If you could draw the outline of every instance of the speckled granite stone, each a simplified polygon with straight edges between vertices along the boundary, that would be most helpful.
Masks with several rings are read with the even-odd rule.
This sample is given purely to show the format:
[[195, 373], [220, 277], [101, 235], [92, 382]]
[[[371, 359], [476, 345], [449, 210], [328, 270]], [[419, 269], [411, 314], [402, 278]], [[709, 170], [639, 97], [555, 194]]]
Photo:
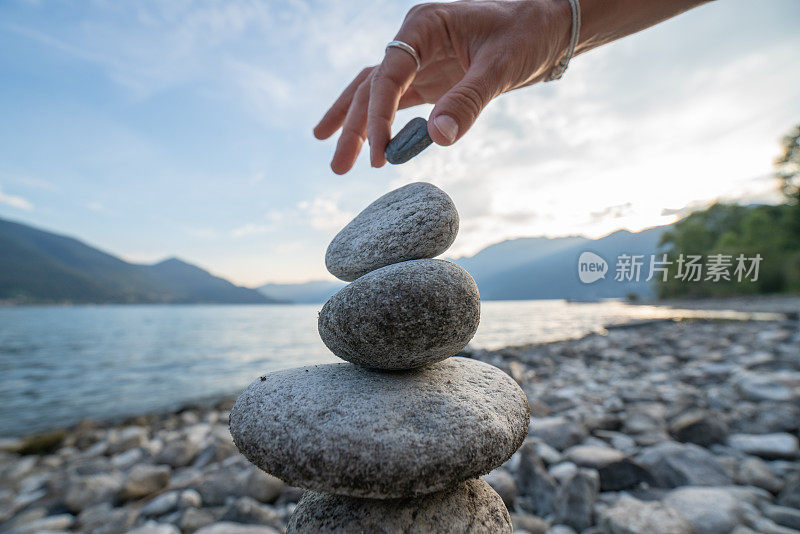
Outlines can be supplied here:
[[432, 144], [432, 140], [429, 135], [428, 131], [427, 122], [424, 118], [416, 117], [410, 121], [390, 140], [385, 150], [385, 156], [388, 162], [392, 164], [401, 164], [408, 161], [420, 153], [426, 148]]
[[260, 468], [291, 485], [328, 493], [371, 498], [392, 498], [416, 496], [444, 489], [458, 482], [484, 474], [506, 461], [521, 444], [527, 432], [530, 411], [526, 395], [509, 376], [493, 366], [470, 359], [454, 357], [417, 370], [382, 373], [346, 363], [311, 366], [275, 372], [255, 380], [238, 399], [231, 412], [230, 427], [234, 442], [245, 457]]
[[410, 369], [445, 359], [458, 353], [472, 338], [478, 326], [480, 317], [480, 299], [477, 286], [471, 276], [459, 266], [451, 262], [437, 259], [423, 259], [394, 264], [368, 273], [342, 289], [327, 301], [319, 314], [318, 329], [323, 342], [334, 354], [352, 363], [380, 369]]
[[423, 182], [416, 182], [387, 193], [368, 206], [335, 236], [327, 250], [325, 260], [327, 269], [335, 276], [343, 280], [350, 281], [378, 268], [407, 260], [431, 258], [444, 252], [452, 243], [458, 231], [458, 214], [450, 197], [434, 185]]
[[512, 532], [510, 516], [498, 494], [485, 481], [478, 479], [470, 479], [451, 488], [419, 498], [382, 500], [357, 498], [312, 492], [306, 492], [291, 517], [286, 534], [314, 533], [325, 534], [339, 533], [346, 534], [360, 534], [366, 532], [379, 532], [387, 534], [503, 534]]

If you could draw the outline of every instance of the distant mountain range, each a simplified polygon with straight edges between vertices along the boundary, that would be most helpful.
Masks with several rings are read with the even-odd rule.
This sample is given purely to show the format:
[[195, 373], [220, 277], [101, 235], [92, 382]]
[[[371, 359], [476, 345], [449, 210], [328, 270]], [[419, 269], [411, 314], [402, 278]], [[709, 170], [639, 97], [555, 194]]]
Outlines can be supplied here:
[[252, 289], [237, 286], [198, 267], [174, 258], [152, 265], [133, 264], [99, 250], [73, 238], [41, 230], [22, 224], [0, 219], [0, 301], [16, 303], [203, 303], [236, 304], [255, 303], [262, 304], [278, 302]]
[[[633, 294], [643, 299], [653, 297], [655, 293], [651, 283], [646, 282], [649, 256], [657, 251], [660, 238], [669, 226], [649, 228], [637, 233], [621, 230], [595, 240], [573, 236], [561, 238], [525, 238], [506, 241], [486, 248], [471, 257], [453, 259], [471, 273], [479, 288], [482, 300], [570, 299], [575, 300], [593, 300], [603, 298], [623, 298]], [[608, 273], [605, 278], [590, 284], [583, 284], [578, 277], [578, 258], [585, 250], [600, 255], [608, 264]], [[646, 260], [639, 281], [619, 282], [614, 280], [617, 257], [623, 254], [644, 255]]]
[[300, 304], [322, 303], [328, 300], [333, 294], [346, 285], [344, 281], [321, 280], [303, 283], [283, 284], [269, 283], [256, 288], [259, 292], [268, 297]]
[[[621, 254], [642, 255], [649, 261], [649, 256], [656, 252], [660, 238], [670, 226], [661, 226], [634, 233], [622, 230], [594, 240], [579, 235], [555, 238], [539, 237], [512, 239], [488, 246], [472, 256], [450, 259], [468, 270], [478, 285], [482, 300], [513, 300], [548, 299], [593, 300], [604, 298], [624, 298], [632, 294], [644, 299], [655, 296], [652, 284], [645, 281], [648, 274], [645, 263], [639, 281], [619, 282], [614, 280], [616, 260]], [[322, 303], [346, 284], [336, 281], [314, 281], [300, 284], [267, 284], [256, 289], [270, 297], [300, 303]], [[605, 259], [608, 264], [608, 273], [605, 278], [590, 284], [582, 284], [578, 277], [578, 259], [583, 251], [591, 251]]]
[[[266, 284], [254, 289], [238, 286], [174, 257], [153, 265], [132, 264], [73, 238], [37, 229], [23, 224], [0, 219], [0, 302], [23, 303], [279, 303], [322, 303], [344, 286], [343, 282], [330, 280], [293, 284]], [[614, 281], [615, 263], [620, 254], [642, 254], [647, 258], [656, 251], [661, 236], [670, 227], [662, 226], [635, 233], [621, 230], [595, 240], [580, 236], [553, 238], [539, 237], [512, 239], [488, 246], [472, 256], [451, 259], [469, 271], [476, 280], [483, 300], [571, 299], [576, 300], [593, 300], [601, 298], [622, 298], [632, 294], [644, 298], [655, 296], [652, 285], [646, 282], [646, 265], [639, 281], [621, 282]], [[590, 284], [580, 283], [577, 270], [578, 257], [585, 251], [592, 251], [606, 260], [609, 272], [605, 278]]]
[[473, 256], [450, 259], [457, 263], [477, 278], [485, 279], [568, 249], [591, 242], [589, 238], [581, 236], [568, 236], [558, 238], [536, 237], [520, 238], [507, 240], [485, 247]]

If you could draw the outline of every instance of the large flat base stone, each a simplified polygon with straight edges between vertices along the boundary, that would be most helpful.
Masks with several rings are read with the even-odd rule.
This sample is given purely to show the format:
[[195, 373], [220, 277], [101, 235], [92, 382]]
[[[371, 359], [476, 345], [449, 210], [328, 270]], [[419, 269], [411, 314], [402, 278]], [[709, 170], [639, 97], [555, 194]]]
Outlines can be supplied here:
[[287, 533], [353, 533], [378, 532], [388, 534], [484, 534], [503, 534], [512, 532], [511, 518], [500, 497], [484, 480], [472, 479], [446, 490], [416, 498], [383, 500], [354, 498], [306, 491], [290, 519]]

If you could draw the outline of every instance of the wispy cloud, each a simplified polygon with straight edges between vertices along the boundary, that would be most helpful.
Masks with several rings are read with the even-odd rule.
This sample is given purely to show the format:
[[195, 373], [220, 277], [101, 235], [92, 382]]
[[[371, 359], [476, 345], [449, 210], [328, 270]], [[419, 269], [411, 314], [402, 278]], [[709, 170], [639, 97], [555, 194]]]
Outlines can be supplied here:
[[248, 223], [234, 229], [230, 232], [231, 237], [238, 238], [269, 233], [275, 229], [275, 227], [271, 225]]
[[232, 79], [236, 80], [238, 89], [245, 104], [269, 125], [276, 125], [276, 119], [281, 118], [285, 124], [293, 111], [303, 104], [303, 99], [297, 97], [299, 90], [292, 82], [266, 67], [239, 61], [234, 61], [229, 64]]
[[625, 203], [616, 205], [608, 206], [598, 211], [590, 213], [590, 218], [595, 222], [599, 222], [609, 218], [616, 219], [624, 217], [630, 210], [632, 206], [632, 202], [625, 202]]
[[327, 231], [338, 230], [350, 221], [354, 214], [350, 213], [339, 208], [338, 204], [332, 198], [322, 198], [318, 197], [308, 201], [303, 201], [298, 204], [299, 209], [310, 225], [314, 229]]
[[42, 31], [36, 29], [15, 24], [2, 24], [2, 28], [13, 32], [68, 55], [91, 62], [104, 63], [110, 66], [115, 63], [109, 56], [105, 56], [69, 43]]
[[[344, 0], [320, 1], [264, 2], [248, 0], [233, 0], [225, 2], [170, 2], [148, 1], [132, 3], [96, 2], [82, 10], [84, 15], [73, 24], [66, 18], [62, 26], [45, 30], [21, 24], [5, 23], [1, 27], [65, 54], [101, 66], [115, 82], [138, 98], [146, 98], [156, 93], [191, 81], [212, 80], [225, 92], [228, 80], [240, 87], [250, 99], [264, 94], [284, 100], [288, 96], [297, 97], [299, 90], [308, 95], [314, 86], [330, 83], [332, 71], [348, 71], [379, 60], [382, 54], [382, 45], [396, 30], [410, 2], [375, 1], [365, 5]], [[286, 74], [277, 75], [278, 68]]]
[[329, 197], [315, 197], [309, 200], [300, 201], [296, 206], [283, 209], [277, 209], [267, 212], [263, 217], [267, 222], [251, 222], [236, 228], [231, 233], [231, 237], [242, 237], [263, 234], [276, 231], [281, 227], [285, 229], [292, 228], [308, 228], [326, 233], [331, 233], [339, 230], [353, 218], [354, 213], [341, 208], [339, 202], [340, 194], [334, 194]]
[[109, 215], [116, 215], [117, 213], [116, 211], [111, 209], [101, 202], [97, 201], [91, 201], [84, 204], [86, 208], [95, 213]]
[[215, 239], [219, 236], [219, 232], [213, 228], [203, 227], [199, 227], [183, 226], [182, 231], [187, 235], [194, 238], [204, 240]]
[[33, 204], [29, 201], [23, 197], [6, 193], [5, 193], [0, 186], [0, 204], [4, 204], [13, 208], [28, 211], [33, 210]]
[[16, 184], [29, 188], [52, 192], [60, 191], [59, 187], [51, 181], [33, 177], [11, 173], [0, 173], [4, 179], [7, 179]]

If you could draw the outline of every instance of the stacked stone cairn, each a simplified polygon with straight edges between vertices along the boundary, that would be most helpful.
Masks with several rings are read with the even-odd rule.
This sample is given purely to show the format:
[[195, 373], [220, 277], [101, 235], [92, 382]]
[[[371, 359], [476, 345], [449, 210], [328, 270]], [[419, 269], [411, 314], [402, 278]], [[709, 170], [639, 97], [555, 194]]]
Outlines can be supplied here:
[[289, 484], [307, 489], [289, 521], [288, 532], [483, 533], [512, 532], [509, 514], [498, 494], [479, 477], [506, 462], [522, 443], [528, 429], [530, 410], [525, 394], [512, 379], [494, 366], [456, 355], [471, 340], [479, 324], [480, 300], [475, 282], [469, 274], [454, 263], [434, 258], [451, 246], [458, 230], [458, 214], [449, 195], [429, 183], [417, 182], [387, 193], [367, 207], [334, 238], [326, 253], [326, 266], [332, 274], [350, 283], [329, 299], [319, 314], [318, 331], [329, 350], [349, 363], [306, 366], [267, 374], [256, 379], [239, 398], [231, 412], [230, 429], [238, 449], [255, 465]]

